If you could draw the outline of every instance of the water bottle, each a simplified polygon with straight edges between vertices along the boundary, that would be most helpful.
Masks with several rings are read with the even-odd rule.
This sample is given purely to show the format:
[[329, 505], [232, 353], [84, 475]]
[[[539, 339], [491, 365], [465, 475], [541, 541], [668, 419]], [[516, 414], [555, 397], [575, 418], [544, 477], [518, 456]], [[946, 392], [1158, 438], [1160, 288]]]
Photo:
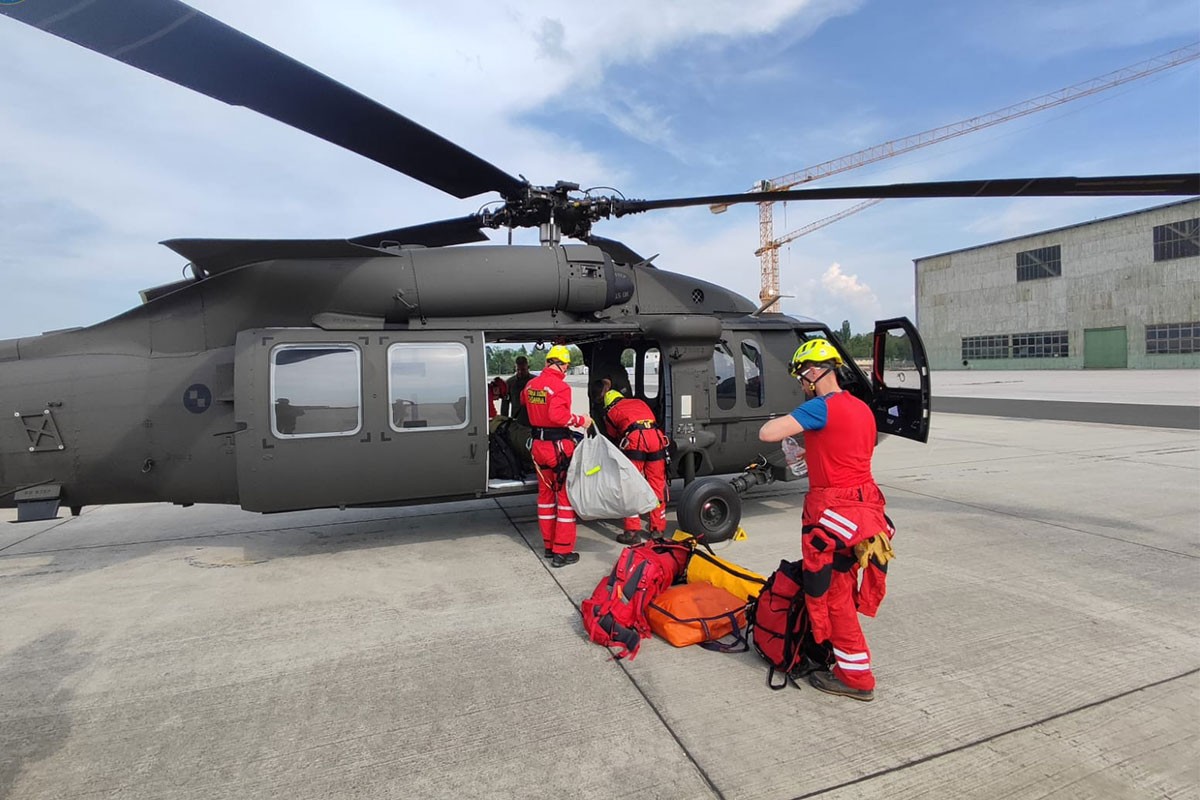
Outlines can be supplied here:
[[781, 444], [787, 466], [792, 476], [798, 478], [803, 477], [806, 473], [806, 465], [803, 458], [804, 450], [798, 442], [792, 437], [788, 437], [782, 440]]

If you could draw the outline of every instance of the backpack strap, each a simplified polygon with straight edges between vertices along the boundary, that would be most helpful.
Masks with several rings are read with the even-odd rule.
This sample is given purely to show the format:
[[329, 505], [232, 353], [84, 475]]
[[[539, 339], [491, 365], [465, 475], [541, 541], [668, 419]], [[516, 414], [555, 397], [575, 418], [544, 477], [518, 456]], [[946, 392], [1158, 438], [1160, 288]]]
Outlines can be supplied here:
[[[799, 659], [803, 637], [803, 632], [798, 637], [794, 630], [798, 619], [804, 608], [805, 595], [802, 589], [792, 598], [788, 612], [783, 637], [783, 650], [784, 666], [777, 667], [773, 664], [770, 665], [767, 680], [768, 687], [773, 690], [780, 690], [786, 688], [790, 682], [794, 684], [789, 674]], [[778, 671], [782, 676], [782, 682], [776, 685], [774, 681], [774, 676]]]
[[[719, 640], [709, 641], [699, 643], [702, 648], [715, 652], [730, 653], [746, 652], [749, 648], [748, 636], [749, 630], [749, 621], [744, 632], [738, 621], [736, 612], [730, 612], [724, 616], [731, 621], [733, 629], [729, 635], [735, 638], [732, 642], [723, 642]], [[707, 636], [707, 623], [704, 627]]]

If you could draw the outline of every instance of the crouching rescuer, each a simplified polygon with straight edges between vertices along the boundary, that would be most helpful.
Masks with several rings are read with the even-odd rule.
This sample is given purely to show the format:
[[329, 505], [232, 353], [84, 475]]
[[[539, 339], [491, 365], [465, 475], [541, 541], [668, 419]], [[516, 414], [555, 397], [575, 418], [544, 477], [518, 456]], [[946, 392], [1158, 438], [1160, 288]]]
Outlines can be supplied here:
[[575, 442], [569, 428], [587, 428], [591, 423], [589, 416], [573, 414], [571, 389], [564, 379], [570, 363], [570, 352], [566, 346], [556, 344], [547, 352], [545, 369], [526, 384], [523, 395], [532, 431], [531, 453], [538, 475], [538, 520], [544, 543], [545, 557], [552, 560], [552, 567], [561, 567], [578, 562], [579, 556], [574, 550], [576, 539], [576, 519], [566, 491], [567, 468], [575, 449]]
[[810, 485], [803, 509], [801, 542], [805, 599], [815, 641], [831, 643], [834, 660], [832, 670], [813, 672], [808, 679], [820, 691], [866, 701], [873, 700], [875, 683], [870, 653], [857, 616], [860, 612], [873, 617], [884, 593], [887, 563], [892, 556], [890, 541], [894, 531], [884, 512], [885, 499], [873, 479], [870, 465], [878, 433], [873, 413], [865, 403], [839, 387], [836, 370], [843, 362], [835, 347], [826, 339], [812, 339], [802, 344], [793, 355], [789, 370], [802, 384], [806, 400], [790, 414], [770, 420], [760, 428], [759, 438], [766, 442], [776, 442], [803, 432]]
[[[654, 414], [647, 403], [637, 398], [627, 398], [621, 392], [609, 389], [603, 395], [604, 420], [607, 432], [643, 476], [653, 491], [658, 503], [649, 515], [649, 530], [651, 537], [662, 537], [666, 530], [666, 510], [667, 490], [666, 469], [669, 443], [664, 433], [658, 428]], [[634, 544], [640, 540], [641, 520], [638, 516], [624, 518], [623, 531], [617, 538], [617, 542], [627, 545]]]

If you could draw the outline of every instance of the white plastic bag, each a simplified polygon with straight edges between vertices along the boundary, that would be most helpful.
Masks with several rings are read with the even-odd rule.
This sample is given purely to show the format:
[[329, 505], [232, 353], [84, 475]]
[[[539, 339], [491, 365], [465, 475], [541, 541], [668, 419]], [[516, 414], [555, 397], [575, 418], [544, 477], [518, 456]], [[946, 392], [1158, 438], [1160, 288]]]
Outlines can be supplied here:
[[569, 500], [577, 517], [584, 520], [601, 519], [618, 519], [647, 513], [656, 507], [658, 502], [653, 490], [631, 461], [606, 437], [596, 434], [584, 438], [576, 448], [567, 470], [566, 487]]

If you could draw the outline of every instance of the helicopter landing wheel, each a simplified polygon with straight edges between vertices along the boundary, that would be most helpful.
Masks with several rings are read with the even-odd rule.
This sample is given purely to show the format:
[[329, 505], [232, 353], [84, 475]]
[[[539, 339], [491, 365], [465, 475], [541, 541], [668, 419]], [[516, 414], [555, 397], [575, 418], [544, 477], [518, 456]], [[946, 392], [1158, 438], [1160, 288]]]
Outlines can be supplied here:
[[740, 523], [742, 509], [740, 495], [728, 481], [719, 478], [711, 477], [693, 481], [685, 487], [677, 506], [677, 516], [680, 529], [710, 543], [725, 541], [737, 531]]

